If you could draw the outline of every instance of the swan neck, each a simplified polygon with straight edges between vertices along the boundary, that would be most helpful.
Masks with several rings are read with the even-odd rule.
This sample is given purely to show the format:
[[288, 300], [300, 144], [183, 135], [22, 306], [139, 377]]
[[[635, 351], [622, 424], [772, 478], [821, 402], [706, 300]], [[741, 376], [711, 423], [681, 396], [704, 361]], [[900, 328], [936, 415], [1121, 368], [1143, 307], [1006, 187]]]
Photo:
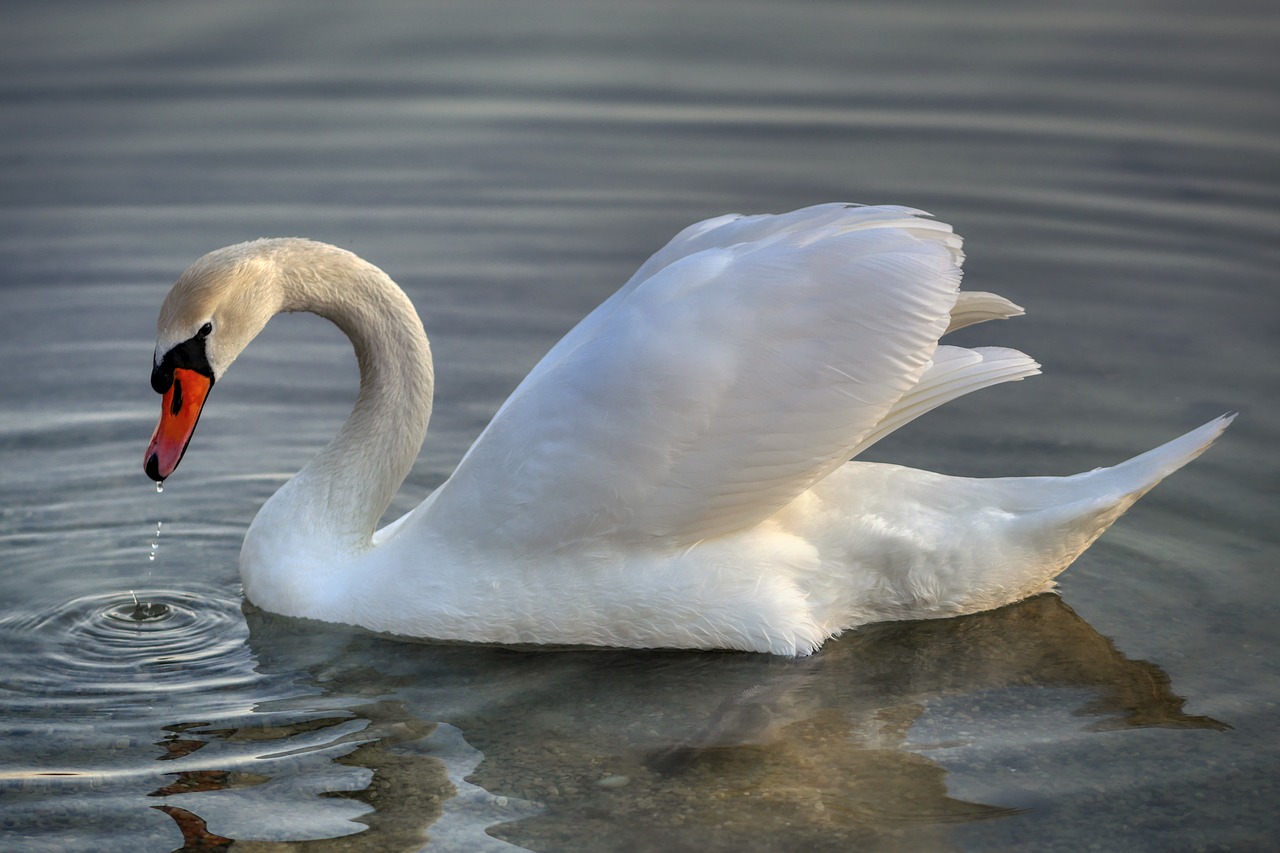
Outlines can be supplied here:
[[334, 439], [271, 500], [282, 499], [290, 511], [292, 527], [300, 533], [323, 540], [341, 539], [346, 547], [367, 548], [377, 524], [413, 464], [425, 436], [431, 412], [434, 377], [430, 349], [420, 318], [406, 294], [382, 270], [346, 251], [321, 244], [297, 241], [303, 245], [296, 254], [286, 253], [279, 270], [284, 311], [308, 311], [333, 321], [350, 339], [360, 368], [360, 389], [352, 412]]

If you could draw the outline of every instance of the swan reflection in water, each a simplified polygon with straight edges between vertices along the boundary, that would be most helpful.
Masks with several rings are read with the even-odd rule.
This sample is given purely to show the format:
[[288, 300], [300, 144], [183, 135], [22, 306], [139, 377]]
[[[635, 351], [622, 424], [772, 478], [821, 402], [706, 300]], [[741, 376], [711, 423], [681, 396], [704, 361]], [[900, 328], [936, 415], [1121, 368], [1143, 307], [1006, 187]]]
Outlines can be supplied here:
[[[312, 839], [327, 819], [345, 837], [309, 842], [305, 850], [417, 850], [432, 841], [451, 849], [631, 849], [641, 838], [646, 849], [759, 849], [774, 840], [791, 849], [949, 849], [953, 824], [1017, 814], [1008, 804], [967, 802], [947, 795], [947, 770], [922, 752], [964, 745], [966, 731], [950, 730], [957, 743], [917, 743], [930, 704], [1004, 691], [1060, 689], [1036, 722], [1065, 739], [1081, 731], [1147, 726], [1223, 729], [1218, 720], [1186, 714], [1165, 673], [1153, 663], [1127, 658], [1054, 595], [1042, 595], [1002, 609], [955, 619], [878, 625], [847, 634], [811, 658], [791, 659], [727, 652], [559, 651], [405, 644], [343, 628], [249, 611], [250, 645], [262, 673], [301, 673], [313, 693], [259, 707], [264, 726], [226, 730], [206, 721], [169, 726], [164, 759], [175, 762], [174, 784], [153, 793], [183, 831], [189, 849], [218, 850], [239, 837], [281, 839], [279, 821], [305, 815]], [[275, 777], [224, 771], [210, 765], [220, 752], [255, 742]], [[968, 727], [998, 733], [1008, 723], [997, 714]], [[234, 850], [282, 850], [241, 840]]]

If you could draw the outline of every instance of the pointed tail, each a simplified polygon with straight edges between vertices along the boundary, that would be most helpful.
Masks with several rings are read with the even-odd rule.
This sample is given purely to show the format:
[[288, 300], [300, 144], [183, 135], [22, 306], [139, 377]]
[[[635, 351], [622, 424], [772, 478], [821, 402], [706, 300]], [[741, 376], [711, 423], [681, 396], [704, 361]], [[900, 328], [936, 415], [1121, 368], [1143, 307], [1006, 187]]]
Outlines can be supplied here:
[[[1062, 478], [1029, 478], [1024, 483], [1039, 482], [1048, 487], [1041, 490], [1037, 498], [1044, 502], [1039, 510], [1028, 513], [1022, 519], [1029, 542], [1038, 542], [1041, 564], [1053, 568], [1044, 580], [1049, 581], [1070, 563], [1140, 498], [1163, 479], [1201, 454], [1218, 438], [1236, 416], [1229, 413], [1147, 452], [1114, 466]], [[1028, 563], [1028, 577], [1035, 577]]]
[[890, 555], [878, 569], [883, 587], [867, 605], [876, 618], [928, 618], [976, 612], [1004, 605], [1053, 587], [1055, 577], [1149, 489], [1205, 451], [1235, 418], [1228, 414], [1120, 464], [1066, 477], [1012, 477], [991, 479], [952, 477], [895, 466], [853, 462], [847, 467], [843, 495], [833, 495], [835, 503], [855, 507], [859, 518], [874, 519], [876, 524], [860, 524], [847, 553]]
[[1166, 477], [1203, 453], [1223, 432], [1235, 418], [1235, 412], [1222, 416], [1160, 446], [1110, 468], [1097, 470], [1081, 476], [1107, 483], [1114, 494], [1129, 496], [1129, 505]]

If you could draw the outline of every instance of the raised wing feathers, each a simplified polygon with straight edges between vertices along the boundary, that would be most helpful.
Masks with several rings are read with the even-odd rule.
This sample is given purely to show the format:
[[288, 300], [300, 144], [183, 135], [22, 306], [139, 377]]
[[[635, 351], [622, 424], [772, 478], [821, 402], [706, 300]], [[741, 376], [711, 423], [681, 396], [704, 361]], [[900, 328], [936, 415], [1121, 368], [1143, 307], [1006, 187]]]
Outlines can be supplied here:
[[964, 395], [1000, 383], [1019, 380], [1040, 373], [1040, 365], [1021, 351], [999, 347], [982, 347], [971, 349], [949, 346], [939, 346], [917, 384], [899, 399], [874, 429], [861, 440], [851, 455], [859, 454], [887, 435], [938, 406]]
[[826, 205], [776, 217], [719, 218], [688, 228], [647, 262], [626, 286], [566, 336], [516, 390], [437, 496], [429, 510], [439, 523], [484, 525], [490, 544], [503, 542], [529, 553], [595, 539], [602, 544], [659, 540], [677, 547], [760, 522], [845, 461], [920, 378], [949, 322], [960, 279], [960, 242], [948, 227], [901, 208], [862, 208]]
[[1024, 309], [1007, 299], [996, 294], [978, 291], [964, 291], [959, 294], [957, 302], [952, 311], [950, 323], [946, 331], [949, 333], [971, 325], [997, 319], [1006, 319], [1024, 314]]

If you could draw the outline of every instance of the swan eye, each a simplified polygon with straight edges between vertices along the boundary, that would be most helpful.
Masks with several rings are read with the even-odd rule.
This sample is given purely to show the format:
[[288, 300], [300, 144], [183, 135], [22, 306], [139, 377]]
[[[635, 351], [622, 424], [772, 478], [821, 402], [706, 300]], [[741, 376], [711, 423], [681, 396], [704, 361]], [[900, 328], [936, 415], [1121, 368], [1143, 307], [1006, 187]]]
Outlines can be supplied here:
[[206, 338], [211, 334], [213, 327], [211, 322], [205, 322], [199, 330], [196, 337], [202, 338]]

